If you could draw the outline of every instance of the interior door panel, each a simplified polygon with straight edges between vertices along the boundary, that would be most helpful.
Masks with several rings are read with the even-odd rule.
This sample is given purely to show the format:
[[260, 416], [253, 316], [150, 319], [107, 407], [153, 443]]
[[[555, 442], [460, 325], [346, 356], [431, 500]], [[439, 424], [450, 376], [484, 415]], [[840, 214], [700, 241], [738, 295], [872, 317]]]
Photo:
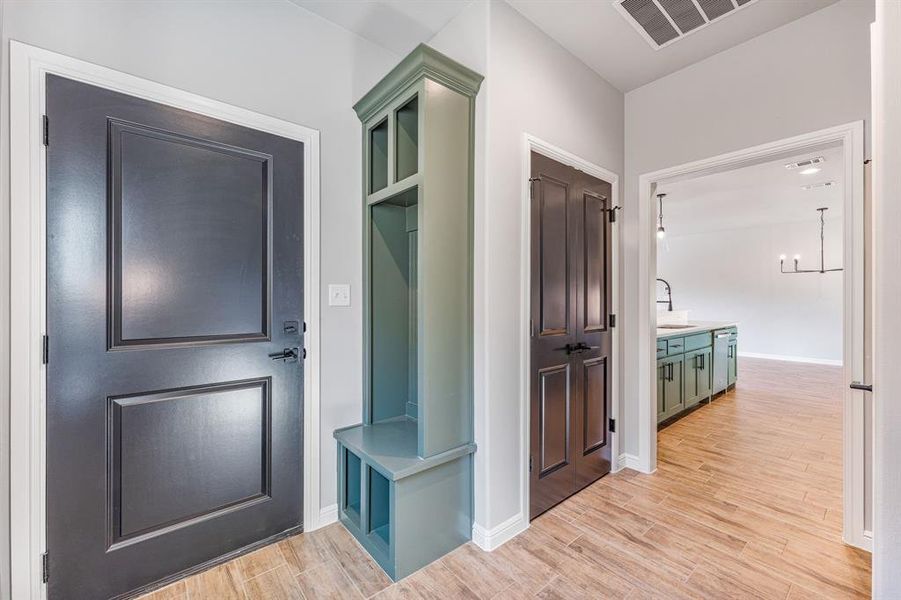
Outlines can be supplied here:
[[47, 114], [52, 131], [47, 149], [47, 330], [50, 342], [47, 375], [47, 537], [50, 598], [107, 598], [125, 595], [302, 525], [302, 362], [273, 360], [268, 356], [302, 344], [301, 333], [282, 324], [303, 321], [302, 266], [303, 147], [301, 143], [61, 77], [47, 75]]
[[611, 401], [611, 362], [612, 336], [609, 326], [611, 279], [611, 249], [609, 211], [610, 184], [540, 155], [532, 153], [531, 250], [532, 287], [531, 294], [531, 441], [530, 514], [533, 518], [611, 470], [611, 442], [609, 424]]

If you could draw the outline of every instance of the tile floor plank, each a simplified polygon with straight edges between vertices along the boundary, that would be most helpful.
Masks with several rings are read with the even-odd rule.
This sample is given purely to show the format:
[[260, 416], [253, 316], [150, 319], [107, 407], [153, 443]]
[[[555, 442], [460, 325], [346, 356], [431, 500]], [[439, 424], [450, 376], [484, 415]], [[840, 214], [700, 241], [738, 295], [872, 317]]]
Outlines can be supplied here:
[[650, 475], [624, 470], [609, 475], [534, 520], [529, 529], [490, 554], [469, 543], [394, 585], [342, 526], [335, 524], [314, 532], [297, 535], [143, 597], [147, 600], [231, 600], [246, 592], [247, 600], [319, 598], [398, 600], [502, 600], [535, 597], [547, 599], [616, 598], [635, 600], [686, 598], [758, 598], [777, 600], [870, 597], [870, 554], [841, 543], [842, 513], [841, 465], [842, 393], [841, 368], [742, 358], [738, 387], [658, 433], [659, 469]]

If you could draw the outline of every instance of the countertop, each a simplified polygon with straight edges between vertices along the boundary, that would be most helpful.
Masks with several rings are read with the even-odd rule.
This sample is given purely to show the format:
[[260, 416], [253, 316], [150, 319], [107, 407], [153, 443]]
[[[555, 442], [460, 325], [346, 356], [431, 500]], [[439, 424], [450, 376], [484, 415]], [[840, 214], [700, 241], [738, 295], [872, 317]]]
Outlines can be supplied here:
[[665, 329], [657, 328], [656, 333], [657, 339], [664, 339], [672, 337], [678, 337], [730, 327], [737, 326], [739, 322], [731, 321], [689, 321], [684, 324], [689, 326], [676, 329]]

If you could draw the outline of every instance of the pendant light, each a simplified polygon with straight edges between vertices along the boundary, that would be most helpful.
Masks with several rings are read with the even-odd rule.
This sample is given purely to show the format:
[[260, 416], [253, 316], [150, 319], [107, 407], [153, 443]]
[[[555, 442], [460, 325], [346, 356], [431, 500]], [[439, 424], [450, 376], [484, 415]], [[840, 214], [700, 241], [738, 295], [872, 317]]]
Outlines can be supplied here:
[[663, 225], [663, 218], [662, 203], [663, 199], [666, 195], [665, 193], [656, 194], [659, 202], [658, 221], [658, 226], [656, 231], [656, 235], [658, 239], [663, 239], [666, 234], [665, 229]]
[[820, 269], [799, 269], [800, 254], [794, 255], [793, 260], [794, 266], [793, 270], [786, 271], [784, 268], [784, 262], [786, 259], [786, 255], [780, 255], [780, 272], [785, 274], [806, 273], [818, 273], [822, 274], [828, 272], [842, 271], [844, 268], [838, 268], [826, 269], [824, 257], [824, 231], [825, 221], [824, 216], [825, 212], [828, 208], [823, 207], [816, 209], [820, 214]]

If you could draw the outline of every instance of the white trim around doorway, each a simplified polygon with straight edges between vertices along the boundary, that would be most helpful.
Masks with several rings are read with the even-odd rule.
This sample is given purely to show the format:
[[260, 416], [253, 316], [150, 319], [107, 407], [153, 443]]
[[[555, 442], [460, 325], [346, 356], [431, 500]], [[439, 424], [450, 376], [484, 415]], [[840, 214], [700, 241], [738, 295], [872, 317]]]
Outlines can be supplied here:
[[[529, 514], [530, 394], [530, 335], [529, 317], [531, 310], [531, 198], [530, 193], [531, 153], [535, 152], [612, 184], [611, 205], [618, 208], [620, 197], [619, 176], [611, 171], [529, 134], [525, 133], [523, 137], [521, 172], [521, 186], [520, 261], [521, 270], [520, 311], [520, 343], [519, 347], [520, 369], [520, 441], [521, 453], [519, 469], [521, 480], [521, 503], [518, 528], [508, 527], [506, 531], [511, 538], [528, 527]], [[612, 417], [620, 426], [620, 376], [623, 366], [620, 361], [622, 346], [621, 326], [613, 327], [612, 361], [614, 366], [611, 386], [612, 400]], [[620, 282], [620, 219], [612, 226], [612, 274], [611, 313], [616, 314], [619, 306]], [[612, 433], [611, 452], [612, 471], [617, 471], [624, 467], [619, 433]]]
[[304, 365], [303, 499], [304, 530], [317, 529], [320, 520], [319, 405], [320, 228], [319, 131], [97, 65], [11, 40], [10, 51], [10, 337], [10, 382], [10, 489], [11, 598], [35, 600], [46, 598], [47, 588], [41, 581], [41, 555], [45, 550], [46, 531], [45, 472], [45, 368], [41, 360], [41, 339], [45, 332], [45, 155], [40, 124], [44, 113], [46, 74], [53, 74], [303, 142], [304, 148], [304, 308], [308, 327], [304, 345], [308, 350]]
[[[656, 348], [655, 340], [656, 312], [653, 295], [656, 274], [655, 205], [652, 201], [657, 184], [729, 170], [830, 144], [840, 145], [843, 150], [844, 178], [844, 223], [843, 366], [845, 383], [865, 380], [864, 364], [864, 126], [861, 120], [641, 175], [638, 188], [638, 285], [637, 330], [629, 343], [636, 343], [638, 361], [624, 372], [624, 377], [634, 377], [638, 384], [638, 393], [633, 401], [638, 403], [638, 470], [649, 473], [656, 469], [657, 454], [656, 389], [655, 380]], [[846, 388], [843, 403], [843, 495], [844, 517], [843, 536], [846, 543], [869, 550], [872, 546], [872, 533], [865, 531], [864, 436], [864, 393]]]

